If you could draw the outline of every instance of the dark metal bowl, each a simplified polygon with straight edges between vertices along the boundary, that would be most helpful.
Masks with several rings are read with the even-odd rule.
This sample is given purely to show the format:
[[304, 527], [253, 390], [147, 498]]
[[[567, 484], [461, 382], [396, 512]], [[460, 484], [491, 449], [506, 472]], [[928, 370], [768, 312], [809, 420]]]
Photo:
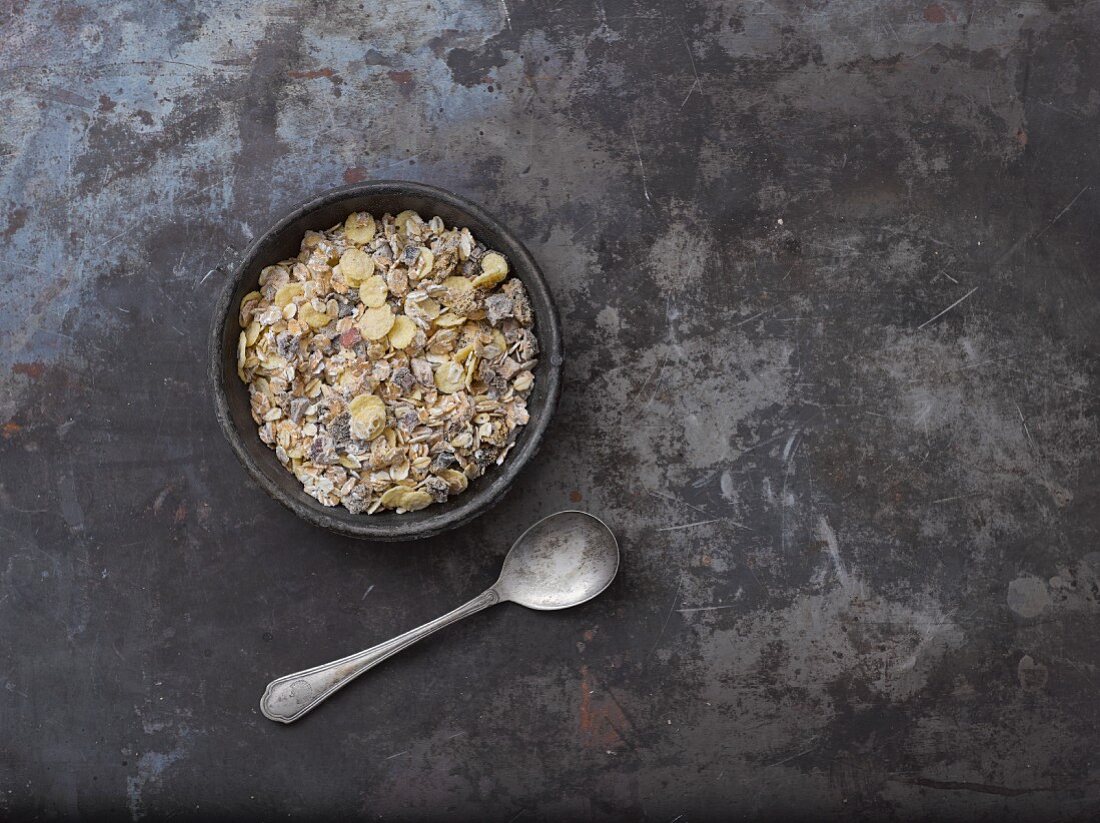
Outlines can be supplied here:
[[[245, 250], [216, 306], [210, 340], [210, 376], [217, 417], [225, 436], [245, 468], [267, 493], [307, 521], [350, 537], [379, 540], [409, 540], [427, 537], [471, 521], [498, 501], [537, 450], [558, 401], [563, 354], [559, 320], [553, 298], [536, 262], [516, 237], [478, 206], [450, 192], [424, 184], [402, 181], [380, 181], [355, 184], [329, 191], [298, 206], [261, 235]], [[261, 268], [297, 255], [305, 230], [323, 230], [343, 221], [352, 210], [395, 214], [409, 208], [428, 218], [437, 214], [450, 226], [465, 226], [488, 247], [501, 251], [509, 260], [512, 275], [522, 280], [530, 297], [541, 352], [532, 392], [528, 399], [529, 423], [520, 428], [517, 443], [501, 466], [491, 466], [482, 477], [470, 483], [466, 491], [446, 502], [401, 515], [380, 511], [372, 515], [351, 513], [341, 506], [327, 508], [305, 493], [296, 477], [279, 463], [273, 450], [261, 441], [250, 413], [248, 389], [236, 375], [236, 346], [241, 329], [238, 318], [240, 299], [257, 288]]]

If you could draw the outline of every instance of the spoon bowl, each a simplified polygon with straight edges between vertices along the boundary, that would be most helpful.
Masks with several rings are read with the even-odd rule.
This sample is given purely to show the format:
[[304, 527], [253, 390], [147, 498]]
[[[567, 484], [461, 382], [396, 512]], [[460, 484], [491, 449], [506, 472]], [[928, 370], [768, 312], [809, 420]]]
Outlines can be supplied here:
[[614, 580], [619, 564], [619, 552], [616, 539], [608, 527], [595, 516], [580, 511], [564, 511], [549, 516], [532, 525], [515, 541], [504, 562], [500, 577], [494, 587], [502, 598], [535, 610], [555, 610], [579, 605], [599, 595]]

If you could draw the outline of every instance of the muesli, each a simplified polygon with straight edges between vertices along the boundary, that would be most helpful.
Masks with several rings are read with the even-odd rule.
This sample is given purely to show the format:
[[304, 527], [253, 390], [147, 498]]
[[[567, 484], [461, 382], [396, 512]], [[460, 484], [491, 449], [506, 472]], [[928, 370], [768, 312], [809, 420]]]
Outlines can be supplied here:
[[539, 351], [531, 306], [521, 280], [510, 278], [507, 258], [477, 241], [467, 228], [447, 228], [438, 215], [425, 222], [415, 211], [390, 216], [357, 212], [327, 231], [306, 231], [298, 257], [262, 269], [258, 290], [242, 298], [237, 362], [239, 378], [249, 386], [252, 413], [262, 439], [316, 500], [327, 506], [344, 505], [350, 512], [371, 514], [383, 507], [400, 513], [419, 510], [459, 494], [494, 464], [502, 464], [528, 417], [527, 405]]

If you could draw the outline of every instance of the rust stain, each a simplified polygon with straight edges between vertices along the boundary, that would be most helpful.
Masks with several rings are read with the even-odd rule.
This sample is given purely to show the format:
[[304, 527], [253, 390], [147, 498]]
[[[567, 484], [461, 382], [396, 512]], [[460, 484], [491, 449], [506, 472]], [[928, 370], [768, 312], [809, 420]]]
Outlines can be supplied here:
[[22, 207], [18, 207], [9, 212], [7, 226], [3, 232], [2, 235], [5, 240], [9, 240], [25, 225], [28, 214], [28, 210]]
[[17, 363], [12, 366], [12, 372], [16, 374], [22, 374], [33, 380], [37, 380], [41, 378], [45, 371], [45, 365], [40, 362], [32, 362], [28, 363]]
[[595, 679], [591, 676], [587, 664], [580, 667], [581, 681], [581, 699], [579, 709], [579, 731], [582, 744], [587, 747], [606, 750], [626, 745], [619, 730], [629, 728], [629, 723], [616, 702], [606, 692], [598, 691]]
[[0, 430], [5, 440], [6, 439], [10, 439], [23, 428], [20, 425], [13, 421], [7, 421]]
[[570, 491], [569, 497], [570, 501], [576, 503], [582, 501], [582, 496], [580, 492], [576, 490]]
[[360, 182], [367, 179], [368, 173], [367, 169], [357, 166], [346, 169], [343, 174], [343, 181], [347, 184], [352, 184]]
[[1021, 147], [1025, 147], [1028, 142], [1028, 135], [1026, 131], [1021, 127], [1016, 130], [1015, 138]]
[[942, 24], [950, 17], [953, 23], [956, 19], [955, 14], [949, 11], [939, 4], [933, 3], [924, 8], [923, 13], [923, 17], [927, 22], [935, 24]]
[[580, 670], [581, 676], [581, 699], [579, 709], [579, 728], [583, 740], [590, 737], [594, 722], [591, 706], [592, 691], [589, 676], [589, 671], [587, 665], [582, 665]]
[[583, 632], [583, 637], [586, 642], [590, 642], [594, 637], [598, 631], [595, 629], [588, 629]]
[[85, 13], [84, 9], [77, 6], [62, 5], [60, 3], [53, 16], [55, 21], [59, 26], [66, 27], [72, 27], [81, 22]]
[[183, 523], [186, 519], [188, 512], [188, 508], [185, 501], [181, 501], [176, 509], [173, 520], [177, 524]]
[[318, 70], [302, 71], [287, 71], [288, 76], [294, 79], [312, 79], [333, 77], [336, 73], [333, 69], [326, 67]]
[[393, 70], [386, 73], [390, 80], [391, 80], [399, 85], [405, 85], [412, 82], [414, 76], [412, 70]]

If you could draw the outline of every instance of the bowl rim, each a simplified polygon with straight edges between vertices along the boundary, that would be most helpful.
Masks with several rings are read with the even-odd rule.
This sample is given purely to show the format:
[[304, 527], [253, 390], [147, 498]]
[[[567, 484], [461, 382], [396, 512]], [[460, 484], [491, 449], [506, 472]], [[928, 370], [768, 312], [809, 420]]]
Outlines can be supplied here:
[[[559, 315], [555, 299], [538, 264], [523, 243], [509, 229], [480, 206], [449, 190], [416, 181], [388, 179], [363, 181], [330, 189], [290, 207], [282, 216], [254, 238], [234, 262], [214, 308], [208, 339], [209, 378], [218, 425], [239, 461], [264, 492], [308, 522], [343, 535], [367, 540], [404, 541], [426, 538], [466, 524], [499, 502], [521, 471], [539, 449], [561, 394], [561, 372], [564, 356]], [[352, 514], [339, 506], [319, 511], [283, 491], [245, 447], [244, 434], [235, 426], [229, 407], [223, 342], [227, 326], [233, 319], [231, 301], [240, 281], [255, 264], [261, 248], [295, 221], [344, 199], [367, 195], [415, 196], [435, 200], [463, 212], [507, 241], [511, 265], [529, 291], [538, 294], [545, 309], [535, 311], [541, 357], [549, 364], [546, 373], [540, 377], [545, 386], [545, 400], [523, 429], [523, 441], [496, 470], [491, 482], [466, 500], [459, 496], [453, 509], [444, 504], [438, 512], [412, 523], [395, 514], [395, 520]]]

